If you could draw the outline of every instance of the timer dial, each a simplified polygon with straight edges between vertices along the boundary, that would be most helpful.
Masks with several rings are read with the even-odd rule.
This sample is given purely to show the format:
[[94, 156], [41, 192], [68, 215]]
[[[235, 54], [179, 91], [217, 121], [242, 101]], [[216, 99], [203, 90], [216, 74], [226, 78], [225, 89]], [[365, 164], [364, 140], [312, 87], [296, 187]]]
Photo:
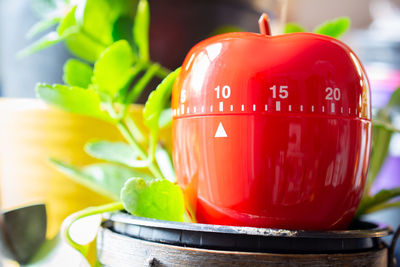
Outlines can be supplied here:
[[174, 148], [173, 156], [179, 183], [183, 188], [187, 199], [195, 212], [199, 222], [219, 224], [293, 229], [325, 230], [345, 228], [352, 219], [362, 194], [367, 172], [371, 142], [371, 116], [369, 83], [362, 65], [351, 49], [338, 40], [325, 36], [308, 33], [298, 33], [276, 36], [251, 33], [230, 33], [208, 39], [195, 46], [186, 57], [179, 76], [174, 86], [172, 100]]

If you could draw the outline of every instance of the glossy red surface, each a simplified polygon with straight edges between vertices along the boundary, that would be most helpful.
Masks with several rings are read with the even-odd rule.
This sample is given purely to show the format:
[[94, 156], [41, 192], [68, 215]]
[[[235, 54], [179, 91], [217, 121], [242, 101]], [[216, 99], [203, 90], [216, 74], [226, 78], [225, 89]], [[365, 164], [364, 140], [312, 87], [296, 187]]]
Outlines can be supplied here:
[[217, 224], [313, 230], [342, 229], [346, 227], [354, 215], [362, 194], [368, 168], [371, 142], [371, 131], [370, 90], [364, 69], [354, 53], [345, 45], [336, 39], [309, 33], [299, 33], [276, 36], [269, 36], [252, 33], [231, 33], [207, 39], [194, 47], [187, 55], [180, 74], [174, 86], [172, 103], [174, 148], [173, 157], [179, 184], [184, 190], [186, 199], [196, 215], [199, 222]]

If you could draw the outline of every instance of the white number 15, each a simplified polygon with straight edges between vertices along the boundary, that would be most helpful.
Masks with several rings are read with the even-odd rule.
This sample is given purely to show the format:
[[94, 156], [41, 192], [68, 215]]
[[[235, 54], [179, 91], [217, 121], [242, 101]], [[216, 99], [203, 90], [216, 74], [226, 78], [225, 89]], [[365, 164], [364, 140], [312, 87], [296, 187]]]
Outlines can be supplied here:
[[270, 89], [272, 92], [272, 98], [277, 98], [277, 93], [279, 98], [284, 99], [286, 99], [287, 98], [289, 94], [288, 90], [288, 86], [281, 86], [279, 87], [279, 91], [278, 93], [276, 85], [275, 85], [270, 88]]

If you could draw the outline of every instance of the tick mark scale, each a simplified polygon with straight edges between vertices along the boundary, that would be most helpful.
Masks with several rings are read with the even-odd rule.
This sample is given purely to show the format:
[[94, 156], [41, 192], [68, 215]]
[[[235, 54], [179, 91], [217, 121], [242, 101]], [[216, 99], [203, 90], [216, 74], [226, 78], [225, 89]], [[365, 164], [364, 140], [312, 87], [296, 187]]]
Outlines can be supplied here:
[[[218, 104], [219, 110], [214, 114], [221, 113], [230, 113], [234, 112], [234, 105], [229, 105], [229, 110], [224, 110], [223, 101]], [[304, 106], [302, 105], [298, 106], [298, 109], [291, 107], [293, 106], [288, 104], [286, 112], [293, 113], [299, 113], [304, 111]], [[258, 111], [256, 105], [252, 105], [252, 112], [256, 113], [258, 112], [262, 113], [266, 112], [273, 113], [274, 110], [268, 110], [268, 105], [264, 105], [264, 110]], [[206, 113], [204, 106], [198, 107], [194, 106], [192, 109], [194, 113], [198, 114], [202, 114]], [[185, 115], [185, 113], [181, 113], [179, 108], [172, 110], [172, 116], [177, 117], [181, 115]], [[335, 104], [331, 102], [329, 113], [336, 113], [337, 109]], [[344, 114], [344, 108], [340, 106], [340, 113], [346, 115], [351, 115], [351, 109], [349, 109], [349, 114]], [[275, 104], [277, 109], [274, 111], [282, 111], [281, 107], [280, 102]], [[190, 111], [190, 107], [186, 107], [186, 115], [191, 116]], [[358, 112], [356, 108], [354, 114], [357, 116], [362, 117], [362, 114]], [[309, 110], [313, 113], [315, 110], [315, 106], [312, 104]], [[245, 111], [244, 105], [241, 105], [241, 111]], [[325, 108], [323, 105], [321, 108], [322, 112], [325, 112]], [[213, 106], [211, 104], [210, 108], [210, 112], [214, 111], [213, 110]]]

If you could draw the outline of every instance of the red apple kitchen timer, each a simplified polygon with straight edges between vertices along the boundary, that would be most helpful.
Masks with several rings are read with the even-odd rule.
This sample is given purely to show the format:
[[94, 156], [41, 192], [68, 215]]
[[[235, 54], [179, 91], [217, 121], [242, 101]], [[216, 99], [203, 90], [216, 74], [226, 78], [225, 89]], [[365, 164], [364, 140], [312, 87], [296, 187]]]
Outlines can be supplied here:
[[369, 162], [371, 142], [371, 114], [369, 85], [365, 71], [354, 52], [342, 42], [330, 37], [309, 33], [299, 33], [271, 36], [267, 18], [264, 14], [260, 20], [261, 34], [251, 33], [230, 33], [216, 36], [199, 43], [188, 53], [174, 86], [172, 98], [174, 150], [173, 155], [178, 181], [199, 222], [213, 224], [291, 229], [322, 230], [345, 229], [353, 218], [362, 195]]

